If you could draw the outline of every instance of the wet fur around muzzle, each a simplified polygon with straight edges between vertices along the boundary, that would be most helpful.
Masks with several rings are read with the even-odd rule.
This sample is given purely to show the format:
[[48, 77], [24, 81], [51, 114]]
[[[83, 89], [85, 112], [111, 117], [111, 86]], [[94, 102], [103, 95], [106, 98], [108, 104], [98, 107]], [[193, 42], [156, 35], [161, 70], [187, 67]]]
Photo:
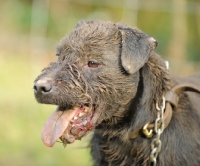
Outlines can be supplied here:
[[[185, 78], [177, 78], [171, 75], [166, 68], [165, 61], [153, 51], [157, 45], [157, 41], [140, 30], [136, 28], [131, 28], [123, 24], [103, 21], [83, 21], [78, 23], [72, 32], [59, 42], [56, 53], [58, 57], [58, 61], [52, 63], [42, 71], [41, 75], [36, 78], [34, 86], [36, 100], [40, 103], [58, 105], [60, 111], [64, 112], [77, 108], [81, 109], [86, 108], [93, 110], [91, 115], [96, 118], [89, 119], [91, 127], [84, 131], [94, 130], [90, 145], [95, 166], [136, 166], [149, 165], [149, 158], [151, 151], [151, 139], [147, 139], [143, 134], [139, 133], [137, 137], [133, 139], [130, 138], [131, 133], [140, 129], [146, 124], [150, 122], [154, 122], [157, 114], [156, 109], [156, 104], [161, 105], [163, 96], [175, 85], [184, 80], [190, 81], [199, 86], [200, 78], [199, 74]], [[178, 107], [173, 110], [172, 118], [168, 126], [164, 131], [161, 136], [162, 147], [157, 159], [157, 165], [162, 166], [196, 166], [200, 165], [200, 95], [196, 93], [184, 92], [179, 97]], [[78, 124], [80, 128], [76, 128], [76, 132], [78, 133], [85, 118], [82, 118]], [[77, 125], [77, 123], [72, 123], [69, 119], [71, 125]], [[69, 128], [69, 132], [73, 132]]]

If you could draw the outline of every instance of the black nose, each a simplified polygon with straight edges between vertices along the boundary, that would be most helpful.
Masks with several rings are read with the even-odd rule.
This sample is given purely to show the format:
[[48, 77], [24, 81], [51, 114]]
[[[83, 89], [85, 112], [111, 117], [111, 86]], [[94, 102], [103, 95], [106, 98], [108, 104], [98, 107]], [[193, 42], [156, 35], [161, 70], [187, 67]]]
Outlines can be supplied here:
[[33, 87], [36, 94], [37, 93], [45, 93], [50, 92], [50, 91], [52, 87], [49, 81], [45, 80], [40, 80], [36, 82]]

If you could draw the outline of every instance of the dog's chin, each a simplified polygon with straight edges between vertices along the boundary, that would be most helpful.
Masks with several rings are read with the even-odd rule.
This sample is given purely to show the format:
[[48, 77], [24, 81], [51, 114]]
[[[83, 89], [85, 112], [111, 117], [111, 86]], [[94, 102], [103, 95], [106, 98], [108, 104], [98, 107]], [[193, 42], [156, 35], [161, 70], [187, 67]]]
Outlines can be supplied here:
[[72, 143], [76, 140], [80, 140], [88, 131], [92, 129], [97, 121], [99, 116], [99, 112], [95, 106], [91, 107], [89, 107], [86, 105], [79, 105], [81, 106], [76, 106], [72, 108], [68, 109], [64, 107], [58, 106], [57, 107], [53, 114], [49, 117], [44, 126], [41, 134], [42, 140], [45, 145], [49, 147], [53, 147], [56, 142], [60, 139], [63, 143], [64, 147], [65, 146], [70, 143]]

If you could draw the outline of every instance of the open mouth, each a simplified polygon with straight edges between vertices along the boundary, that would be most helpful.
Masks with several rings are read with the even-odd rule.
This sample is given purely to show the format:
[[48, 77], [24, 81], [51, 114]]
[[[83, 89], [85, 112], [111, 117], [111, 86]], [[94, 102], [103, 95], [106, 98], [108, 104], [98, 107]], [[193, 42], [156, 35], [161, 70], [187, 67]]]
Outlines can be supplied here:
[[49, 147], [53, 147], [54, 145], [57, 141], [59, 139], [62, 141], [64, 146], [65, 146], [70, 143], [72, 143], [76, 140], [80, 140], [87, 132], [88, 131], [92, 129], [94, 125], [98, 118], [98, 113], [95, 113], [95, 107], [91, 107], [91, 108], [85, 105], [81, 106], [75, 107], [69, 110], [64, 110], [62, 109], [58, 106], [54, 112], [48, 119], [45, 124], [42, 131], [41, 137], [44, 144]]

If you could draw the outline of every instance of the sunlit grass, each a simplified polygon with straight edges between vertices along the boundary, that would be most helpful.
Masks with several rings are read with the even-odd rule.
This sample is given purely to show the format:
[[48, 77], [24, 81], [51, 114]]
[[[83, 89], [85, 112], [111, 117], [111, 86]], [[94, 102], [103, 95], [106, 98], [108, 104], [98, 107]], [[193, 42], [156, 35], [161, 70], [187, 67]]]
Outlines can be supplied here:
[[[33, 81], [36, 76], [39, 72], [44, 66], [38, 66], [38, 64], [31, 64], [29, 59], [27, 57], [19, 56], [6, 56], [0, 55], [0, 106], [1, 110], [0, 123], [0, 166], [56, 166], [87, 166], [92, 165], [92, 160], [90, 156], [90, 150], [87, 146], [89, 141], [89, 137], [84, 138], [82, 141], [76, 141], [75, 143], [64, 148], [62, 144], [56, 143], [55, 147], [51, 148], [46, 147], [41, 141], [40, 134], [44, 123], [48, 117], [54, 110], [56, 106], [42, 105], [37, 103], [34, 98], [32, 86], [33, 86]], [[33, 70], [38, 72], [32, 72]]]

